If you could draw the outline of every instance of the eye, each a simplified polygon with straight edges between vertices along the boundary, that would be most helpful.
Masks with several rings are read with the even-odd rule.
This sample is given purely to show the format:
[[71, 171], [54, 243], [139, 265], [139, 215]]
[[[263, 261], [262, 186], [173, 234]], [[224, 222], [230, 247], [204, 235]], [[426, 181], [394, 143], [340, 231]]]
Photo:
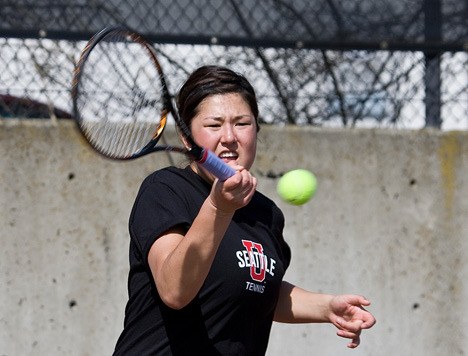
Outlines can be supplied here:
[[252, 124], [250, 120], [248, 121], [240, 121], [236, 123], [236, 126], [242, 126], [240, 127], [246, 126], [250, 126]]
[[204, 125], [206, 128], [213, 129], [219, 129], [221, 128], [221, 124], [217, 122], [208, 122]]

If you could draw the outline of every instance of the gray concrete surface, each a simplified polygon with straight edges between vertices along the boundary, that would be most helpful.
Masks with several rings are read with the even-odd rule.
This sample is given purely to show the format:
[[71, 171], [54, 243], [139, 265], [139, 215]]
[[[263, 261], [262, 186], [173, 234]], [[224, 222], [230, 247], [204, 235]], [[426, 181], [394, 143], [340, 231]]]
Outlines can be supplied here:
[[[286, 127], [262, 127], [260, 134], [259, 152], [253, 171], [259, 178], [259, 189], [274, 199], [284, 211], [287, 221], [285, 235], [293, 250], [292, 264], [287, 274], [288, 280], [311, 290], [334, 293], [362, 293], [373, 302], [371, 309], [379, 321], [374, 328], [363, 334], [362, 346], [355, 350], [348, 350], [344, 339], [338, 338], [331, 325], [274, 325], [267, 355], [401, 355], [416, 356], [468, 354], [468, 323], [466, 303], [468, 299], [468, 218], [468, 136], [467, 132], [351, 130]], [[128, 215], [140, 182], [150, 172], [171, 162], [167, 154], [152, 155], [130, 163], [111, 162], [95, 154], [87, 147], [69, 122], [23, 121], [0, 121], [0, 222], [1, 226], [0, 279], [0, 355], [109, 355], [121, 330], [126, 296], [128, 234], [127, 227]], [[294, 168], [308, 168], [318, 176], [319, 187], [316, 195], [306, 206], [294, 207], [281, 202], [275, 192], [278, 174]], [[183, 157], [175, 155], [171, 159], [174, 164], [183, 164]]]

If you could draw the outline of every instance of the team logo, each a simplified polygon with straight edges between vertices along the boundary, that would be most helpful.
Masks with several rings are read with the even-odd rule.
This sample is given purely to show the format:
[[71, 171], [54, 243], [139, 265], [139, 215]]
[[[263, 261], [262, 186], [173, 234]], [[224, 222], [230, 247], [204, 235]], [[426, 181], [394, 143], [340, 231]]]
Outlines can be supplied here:
[[246, 250], [241, 250], [236, 252], [238, 260], [238, 266], [241, 268], [250, 268], [250, 275], [253, 281], [258, 282], [263, 282], [265, 279], [267, 273], [274, 277], [274, 272], [276, 261], [264, 254], [264, 252], [262, 244], [248, 240], [242, 240], [242, 243]]

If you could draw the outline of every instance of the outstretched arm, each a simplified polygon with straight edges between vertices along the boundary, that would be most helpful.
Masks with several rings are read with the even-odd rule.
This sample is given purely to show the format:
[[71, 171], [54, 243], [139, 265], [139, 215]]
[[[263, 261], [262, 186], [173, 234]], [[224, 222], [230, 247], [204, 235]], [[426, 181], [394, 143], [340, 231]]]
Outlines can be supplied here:
[[370, 302], [364, 297], [357, 295], [339, 295], [337, 296], [310, 292], [283, 281], [275, 314], [274, 320], [278, 322], [289, 323], [319, 323], [328, 322], [334, 325], [338, 328], [337, 335], [351, 340], [348, 344], [348, 348], [354, 348], [358, 346], [360, 342], [360, 335], [362, 330], [372, 327], [376, 321], [374, 317], [371, 313], [364, 309], [365, 306], [369, 306]]

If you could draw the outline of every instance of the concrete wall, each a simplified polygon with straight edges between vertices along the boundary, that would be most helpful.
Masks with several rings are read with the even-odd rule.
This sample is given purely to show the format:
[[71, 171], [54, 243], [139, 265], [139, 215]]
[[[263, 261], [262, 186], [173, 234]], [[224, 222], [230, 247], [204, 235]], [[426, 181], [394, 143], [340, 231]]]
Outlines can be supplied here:
[[[466, 305], [468, 298], [468, 187], [468, 133], [422, 131], [336, 130], [290, 127], [262, 127], [258, 155], [253, 171], [259, 178], [259, 189], [279, 203], [287, 218], [285, 234], [293, 250], [293, 260], [286, 279], [311, 290], [335, 293], [362, 293], [374, 302], [371, 308], [379, 323], [363, 335], [362, 345], [356, 350], [348, 350], [344, 339], [338, 338], [331, 325], [274, 325], [268, 355], [402, 355], [415, 356], [468, 354], [468, 312]], [[111, 162], [98, 156], [87, 147], [69, 122], [1, 121], [0, 126], [0, 242], [0, 355], [109, 355], [121, 330], [126, 296], [128, 234], [127, 227], [128, 215], [140, 182], [150, 172], [170, 162], [168, 154], [155, 154], [130, 163]], [[311, 169], [318, 176], [319, 188], [312, 202], [300, 207], [288, 206], [278, 199], [275, 192], [278, 174], [297, 167]], [[176, 164], [182, 164], [182, 157], [175, 154], [172, 158]]]

